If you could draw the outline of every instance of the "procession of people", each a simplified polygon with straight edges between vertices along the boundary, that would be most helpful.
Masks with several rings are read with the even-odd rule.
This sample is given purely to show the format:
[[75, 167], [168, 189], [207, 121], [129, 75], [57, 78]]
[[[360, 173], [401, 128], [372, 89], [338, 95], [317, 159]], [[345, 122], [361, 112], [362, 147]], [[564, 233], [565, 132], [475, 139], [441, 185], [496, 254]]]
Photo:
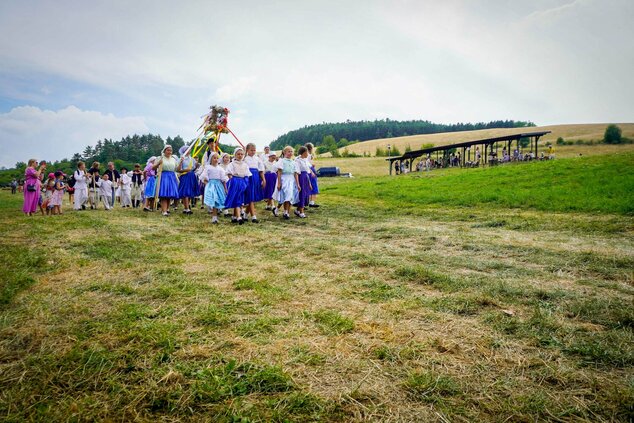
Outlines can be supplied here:
[[211, 223], [218, 224], [220, 215], [228, 217], [233, 224], [242, 224], [246, 222], [258, 223], [257, 204], [265, 202], [264, 210], [284, 219], [291, 219], [291, 208], [298, 219], [306, 218], [305, 209], [319, 207], [315, 200], [319, 191], [313, 156], [314, 146], [310, 143], [298, 148], [296, 158], [294, 149], [287, 145], [279, 156], [267, 146], [262, 154], [257, 154], [256, 147], [253, 143], [235, 149], [232, 156], [221, 152], [215, 138], [210, 138], [200, 161], [191, 154], [191, 148], [183, 145], [176, 156], [171, 145], [165, 145], [158, 156], [150, 157], [145, 165], [135, 164], [132, 171], [124, 167], [116, 169], [113, 161], [108, 163], [102, 174], [100, 162], [93, 162], [87, 171], [85, 162], [80, 161], [71, 176], [59, 171], [46, 174], [47, 163], [30, 159], [25, 172], [23, 213], [31, 217], [39, 212], [44, 215], [62, 215], [63, 194], [67, 192], [74, 211], [102, 208], [107, 211], [117, 207], [142, 209], [145, 213], [159, 210], [162, 216], [167, 217], [182, 204], [184, 215], [192, 215], [197, 204], [211, 215]]

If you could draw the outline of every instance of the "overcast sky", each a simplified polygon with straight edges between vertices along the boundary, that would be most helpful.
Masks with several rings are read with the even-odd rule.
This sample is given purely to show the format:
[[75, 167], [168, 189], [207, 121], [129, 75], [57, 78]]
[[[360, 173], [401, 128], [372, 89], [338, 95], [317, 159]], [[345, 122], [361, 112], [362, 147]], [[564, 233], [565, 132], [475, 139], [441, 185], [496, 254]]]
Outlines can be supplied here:
[[4, 0], [0, 3], [0, 167], [32, 158], [52, 160], [68, 157], [103, 138], [119, 139], [128, 134], [150, 132], [164, 137], [179, 135], [191, 140], [210, 104], [230, 107], [230, 126], [243, 142], [252, 141], [261, 147], [287, 131], [312, 123], [381, 118], [424, 119], [444, 123], [487, 121], [501, 119], [531, 120], [543, 124], [634, 121], [632, 70], [634, 66], [634, 0], [446, 0], [334, 1], [314, 0], [264, 1], [52, 1]]

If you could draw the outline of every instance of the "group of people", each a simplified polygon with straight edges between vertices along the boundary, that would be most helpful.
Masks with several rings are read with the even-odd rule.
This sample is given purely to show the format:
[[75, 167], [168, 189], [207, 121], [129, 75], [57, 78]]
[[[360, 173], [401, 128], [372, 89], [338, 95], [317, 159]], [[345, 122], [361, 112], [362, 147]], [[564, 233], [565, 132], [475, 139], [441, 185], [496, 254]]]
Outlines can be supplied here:
[[115, 206], [117, 198], [122, 207], [143, 208], [147, 213], [159, 208], [163, 216], [167, 216], [182, 202], [184, 214], [191, 214], [199, 198], [212, 216], [212, 223], [218, 223], [219, 213], [231, 218], [231, 223], [242, 224], [248, 221], [258, 223], [256, 204], [265, 200], [265, 210], [272, 212], [274, 216], [290, 219], [292, 206], [297, 217], [305, 218], [306, 207], [319, 207], [315, 199], [319, 191], [316, 173], [313, 163], [314, 146], [310, 143], [299, 148], [295, 158], [293, 147], [286, 146], [279, 157], [266, 146], [262, 154], [257, 154], [255, 145], [251, 143], [244, 148], [237, 148], [232, 156], [226, 153], [221, 153], [214, 138], [207, 140], [207, 149], [200, 162], [190, 154], [190, 148], [184, 145], [179, 151], [180, 158], [175, 155], [170, 144], [164, 147], [160, 156], [150, 157], [144, 167], [137, 163], [131, 171], [124, 167], [116, 171], [113, 162], [108, 163], [106, 172], [100, 173], [100, 163], [94, 162], [88, 171], [84, 162], [78, 162], [77, 168], [70, 177], [59, 170], [49, 174], [45, 181], [46, 163], [31, 159], [25, 172], [23, 212], [28, 215], [36, 214], [38, 207], [43, 214], [62, 214], [62, 201], [64, 193], [68, 191], [74, 210], [97, 209], [101, 203], [107, 211]]

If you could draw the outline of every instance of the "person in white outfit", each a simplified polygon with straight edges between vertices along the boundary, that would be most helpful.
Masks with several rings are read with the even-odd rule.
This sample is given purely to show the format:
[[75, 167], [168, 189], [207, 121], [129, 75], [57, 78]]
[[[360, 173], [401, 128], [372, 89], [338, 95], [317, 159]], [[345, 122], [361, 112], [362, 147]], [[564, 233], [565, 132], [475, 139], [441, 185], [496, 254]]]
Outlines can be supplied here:
[[85, 163], [82, 161], [78, 161], [77, 168], [73, 175], [75, 180], [74, 191], [74, 210], [85, 210], [85, 204], [88, 199], [88, 194], [87, 179], [85, 169]]
[[121, 192], [121, 203], [122, 207], [130, 207], [132, 203], [131, 200], [132, 180], [131, 176], [127, 172], [127, 168], [123, 167], [121, 170], [120, 186]]
[[99, 188], [99, 193], [103, 202], [104, 206], [106, 210], [110, 210], [112, 208], [111, 204], [113, 192], [113, 183], [109, 179], [109, 175], [105, 173], [100, 180], [96, 182], [96, 183]]

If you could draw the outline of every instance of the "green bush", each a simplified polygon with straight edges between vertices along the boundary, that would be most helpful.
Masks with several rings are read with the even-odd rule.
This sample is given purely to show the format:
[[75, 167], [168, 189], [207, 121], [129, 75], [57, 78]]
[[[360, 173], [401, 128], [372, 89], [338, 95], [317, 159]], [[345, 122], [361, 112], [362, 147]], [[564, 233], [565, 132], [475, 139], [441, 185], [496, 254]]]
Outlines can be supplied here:
[[564, 145], [565, 143], [564, 139], [562, 137], [558, 137], [556, 141], [556, 144], [559, 145]]
[[622, 137], [622, 132], [621, 128], [614, 124], [609, 124], [606, 128], [603, 141], [608, 144], [617, 144], [621, 143]]

